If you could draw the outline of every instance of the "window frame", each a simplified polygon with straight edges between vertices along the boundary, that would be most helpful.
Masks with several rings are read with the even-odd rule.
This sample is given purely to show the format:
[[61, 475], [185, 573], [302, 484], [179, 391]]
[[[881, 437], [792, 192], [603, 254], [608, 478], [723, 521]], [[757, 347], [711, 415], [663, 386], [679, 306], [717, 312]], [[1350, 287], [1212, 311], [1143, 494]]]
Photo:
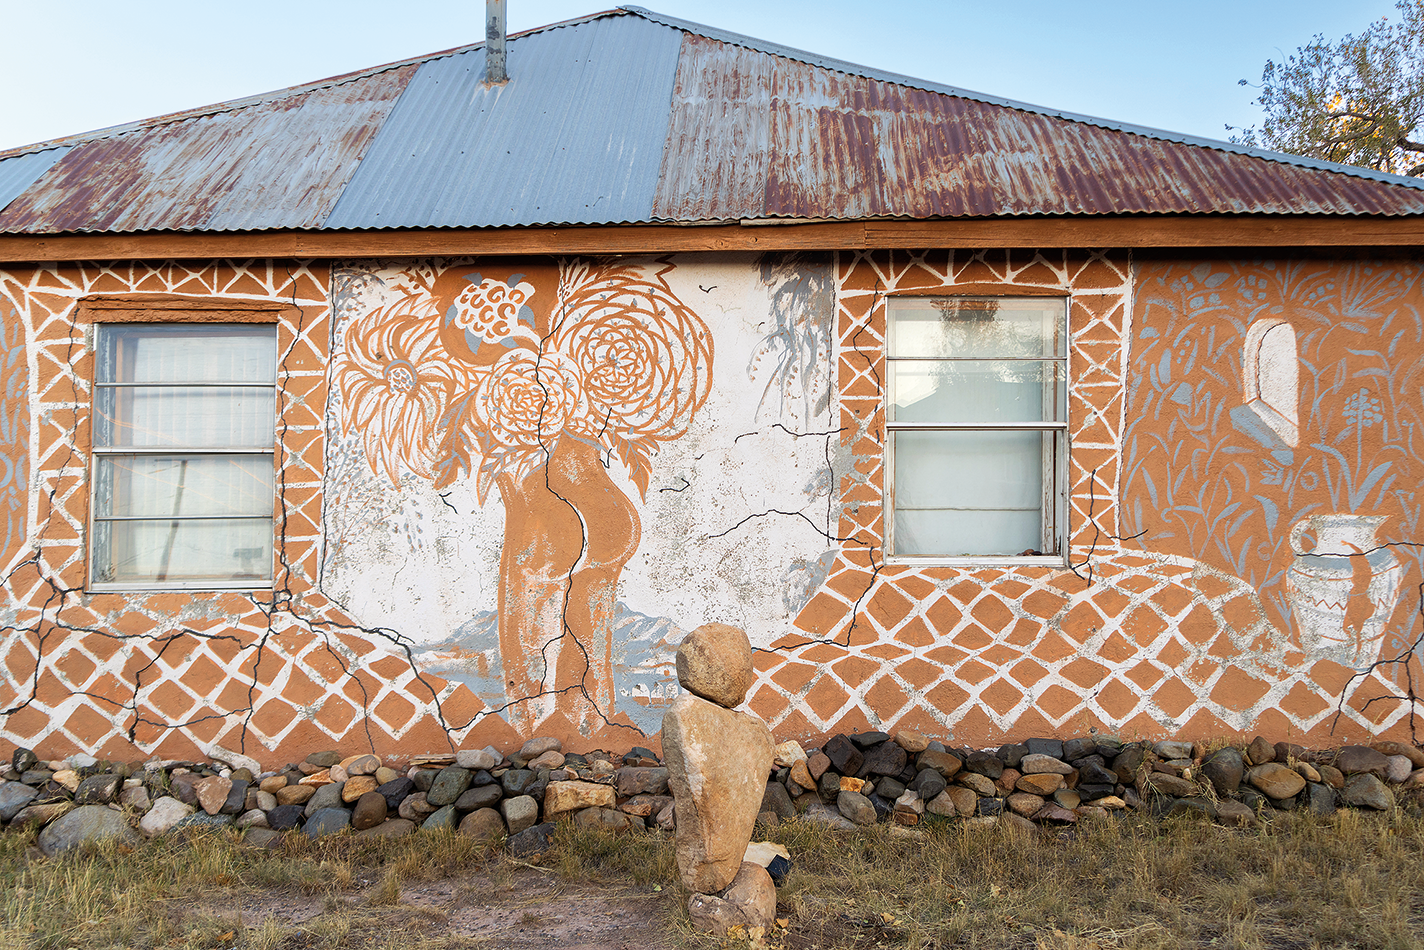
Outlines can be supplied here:
[[[280, 460], [282, 423], [282, 363], [281, 320], [292, 307], [270, 301], [230, 300], [219, 298], [184, 298], [173, 295], [137, 295], [126, 298], [89, 298], [80, 302], [80, 318], [88, 323], [87, 348], [91, 357], [86, 474], [88, 478], [85, 557], [86, 590], [96, 593], [182, 591], [272, 591], [279, 575], [279, 531], [281, 504]], [[139, 581], [97, 581], [97, 523], [112, 520], [98, 516], [101, 458], [154, 456], [196, 458], [215, 455], [269, 456], [272, 465], [271, 556], [262, 579], [242, 578], [227, 582], [211, 580]], [[201, 328], [265, 325], [271, 331], [277, 361], [272, 384], [275, 408], [272, 445], [262, 450], [250, 447], [104, 446], [97, 445], [97, 412], [99, 392], [110, 384], [100, 380], [99, 340], [106, 327]]]
[[[929, 294], [893, 294], [886, 297], [885, 310], [883, 409], [885, 435], [883, 477], [885, 563], [924, 566], [980, 567], [1031, 566], [1064, 568], [1069, 564], [1068, 482], [1071, 451], [1070, 412], [1071, 354], [1069, 317], [1072, 305], [1071, 295], [1062, 291], [1046, 294], [1017, 292], [1009, 293], [978, 292]], [[1063, 306], [1059, 326], [1063, 342], [1063, 355], [1037, 361], [1059, 363], [1063, 374], [1064, 397], [1058, 419], [1033, 422], [976, 423], [972, 422], [899, 422], [891, 420], [895, 396], [893, 364], [897, 362], [954, 362], [954, 357], [896, 357], [891, 354], [895, 305], [910, 301], [929, 305], [933, 301], [970, 302], [991, 300], [1001, 302], [1021, 301], [1041, 305], [1055, 300]], [[1057, 551], [1047, 555], [915, 555], [895, 553], [895, 435], [900, 432], [1001, 432], [1041, 431], [1050, 446], [1055, 438], [1061, 439], [1062, 450], [1043, 470], [1045, 484], [1039, 522], [1051, 503]]]

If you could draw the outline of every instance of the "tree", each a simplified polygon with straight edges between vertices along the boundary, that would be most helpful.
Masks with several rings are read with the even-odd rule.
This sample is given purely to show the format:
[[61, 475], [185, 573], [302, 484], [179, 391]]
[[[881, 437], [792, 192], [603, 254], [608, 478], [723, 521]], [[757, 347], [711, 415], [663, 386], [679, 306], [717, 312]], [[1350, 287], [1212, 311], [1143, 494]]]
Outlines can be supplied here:
[[1414, 177], [1424, 175], [1424, 40], [1424, 0], [1399, 0], [1396, 6], [1401, 15], [1397, 23], [1383, 17], [1361, 33], [1330, 43], [1320, 35], [1282, 61], [1270, 60], [1265, 64], [1257, 103], [1265, 110], [1265, 121], [1231, 138], [1233, 142]]

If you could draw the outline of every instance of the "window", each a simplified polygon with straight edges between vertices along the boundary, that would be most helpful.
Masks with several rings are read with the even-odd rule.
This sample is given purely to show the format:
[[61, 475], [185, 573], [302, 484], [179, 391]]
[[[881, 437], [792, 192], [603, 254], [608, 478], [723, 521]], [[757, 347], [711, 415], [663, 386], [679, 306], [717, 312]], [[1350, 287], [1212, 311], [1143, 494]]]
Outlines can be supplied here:
[[888, 306], [887, 517], [889, 554], [895, 558], [980, 563], [997, 559], [1063, 564], [1066, 515], [1066, 299], [960, 297], [956, 298], [890, 298]]
[[277, 336], [274, 325], [146, 324], [99, 324], [96, 335], [90, 578], [92, 588], [246, 588], [269, 584], [272, 579]]

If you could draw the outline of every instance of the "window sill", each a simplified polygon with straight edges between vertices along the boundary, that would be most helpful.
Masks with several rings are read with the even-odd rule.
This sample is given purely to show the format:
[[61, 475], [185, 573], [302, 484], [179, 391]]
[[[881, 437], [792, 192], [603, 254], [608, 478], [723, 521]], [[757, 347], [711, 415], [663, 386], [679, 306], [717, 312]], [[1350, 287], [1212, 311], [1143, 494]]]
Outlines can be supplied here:
[[984, 569], [1002, 567], [1043, 567], [1067, 570], [1068, 566], [1067, 559], [1062, 556], [964, 556], [952, 557], [930, 556], [924, 557], [899, 555], [885, 557], [884, 562], [887, 566], [948, 567], [974, 569]]
[[144, 593], [168, 591], [193, 592], [246, 592], [271, 593], [273, 589], [271, 579], [266, 580], [226, 583], [199, 581], [160, 583], [92, 583], [85, 589], [89, 593]]

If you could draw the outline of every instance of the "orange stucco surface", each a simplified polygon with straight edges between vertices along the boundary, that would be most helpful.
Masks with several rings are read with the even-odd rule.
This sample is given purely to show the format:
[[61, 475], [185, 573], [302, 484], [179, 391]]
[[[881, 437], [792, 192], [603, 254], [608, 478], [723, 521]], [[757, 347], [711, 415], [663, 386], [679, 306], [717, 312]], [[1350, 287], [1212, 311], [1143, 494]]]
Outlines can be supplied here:
[[[843, 252], [836, 258], [835, 401], [850, 469], [837, 471], [838, 551], [830, 573], [780, 637], [757, 653], [749, 705], [782, 738], [809, 738], [849, 729], [910, 727], [975, 745], [1041, 734], [1210, 737], [1256, 733], [1313, 744], [1409, 734], [1424, 706], [1402, 696], [1421, 673], [1408, 648], [1420, 637], [1418, 546], [1420, 509], [1419, 389], [1424, 373], [1421, 268], [1415, 263], [1132, 260], [1126, 252]], [[214, 742], [276, 764], [331, 745], [405, 754], [513, 742], [516, 730], [465, 686], [422, 671], [400, 631], [362, 628], [319, 591], [332, 338], [330, 273], [326, 265], [256, 261], [200, 265], [65, 265], [0, 272], [0, 317], [23, 330], [24, 392], [14, 401], [29, 424], [8, 429], [7, 462], [25, 477], [11, 497], [12, 532], [3, 572], [6, 617], [0, 647], [0, 746], [30, 745], [49, 758], [80, 751], [116, 758], [199, 755]], [[92, 368], [87, 324], [75, 317], [80, 297], [160, 293], [270, 301], [294, 307], [279, 324], [278, 567], [272, 591], [99, 593], [85, 591]], [[1038, 293], [1069, 296], [1069, 567], [954, 568], [885, 563], [883, 548], [884, 338], [887, 294]], [[1340, 599], [1341, 630], [1382, 631], [1377, 650], [1352, 667], [1316, 643], [1332, 620], [1324, 607], [1306, 624], [1284, 578], [1303, 564], [1292, 528], [1325, 512], [1387, 517], [1374, 539], [1394, 556], [1359, 568]], [[1301, 361], [1297, 446], [1281, 446], [1245, 416], [1243, 347], [1253, 324], [1270, 315], [1291, 325]], [[623, 720], [576, 722], [560, 714], [520, 727], [561, 736], [572, 749], [649, 744]], [[1396, 600], [1377, 623], [1389, 570]]]

